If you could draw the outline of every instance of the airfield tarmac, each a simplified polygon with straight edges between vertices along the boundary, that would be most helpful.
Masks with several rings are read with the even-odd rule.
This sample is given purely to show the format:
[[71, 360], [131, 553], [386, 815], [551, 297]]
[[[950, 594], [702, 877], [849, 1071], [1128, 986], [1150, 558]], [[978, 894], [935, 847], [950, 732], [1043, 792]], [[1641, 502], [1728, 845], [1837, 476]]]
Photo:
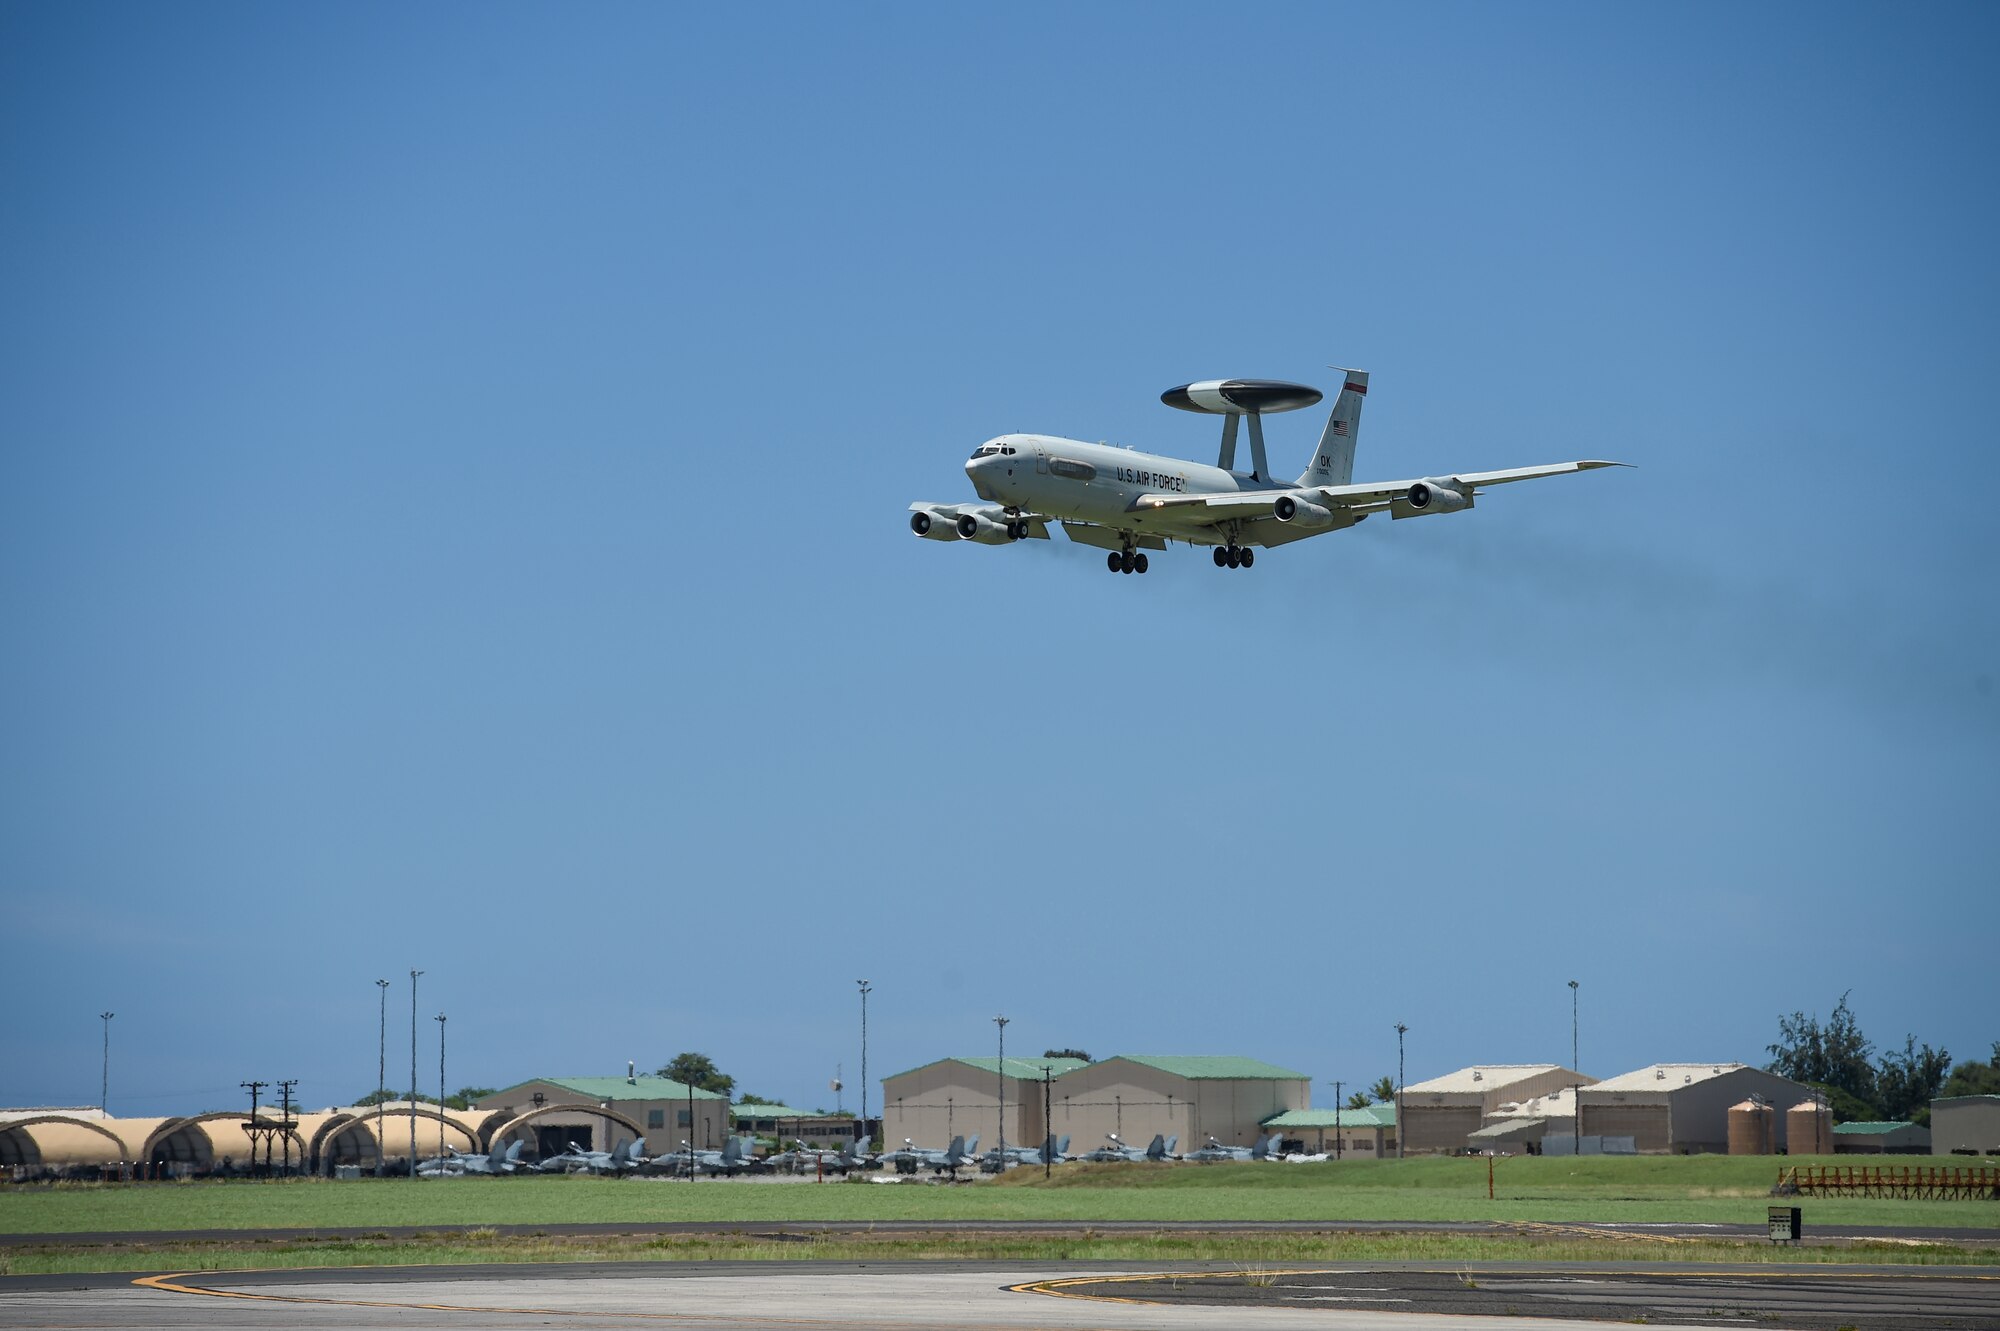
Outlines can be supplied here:
[[1989, 1268], [1728, 1265], [1379, 1263], [1330, 1265], [1289, 1272], [1245, 1270], [1239, 1265], [752, 1263], [571, 1264], [8, 1278], [0, 1283], [0, 1325], [25, 1328], [272, 1328], [276, 1331], [544, 1326], [590, 1328], [664, 1324], [690, 1331], [795, 1328], [805, 1331], [1124, 1331], [1128, 1328], [1337, 1328], [1341, 1331], [1464, 1331], [1496, 1328], [1601, 1331], [1630, 1325], [1876, 1331], [1954, 1328], [2000, 1331], [2000, 1274]]

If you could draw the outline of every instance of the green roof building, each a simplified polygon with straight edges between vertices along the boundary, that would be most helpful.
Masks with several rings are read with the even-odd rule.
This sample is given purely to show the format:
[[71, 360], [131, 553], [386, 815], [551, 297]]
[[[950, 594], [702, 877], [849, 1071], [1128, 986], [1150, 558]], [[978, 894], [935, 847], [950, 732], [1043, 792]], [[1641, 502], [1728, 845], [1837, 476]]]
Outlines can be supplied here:
[[573, 1144], [588, 1149], [611, 1149], [638, 1136], [646, 1139], [648, 1154], [662, 1154], [678, 1147], [684, 1139], [704, 1148], [718, 1148], [731, 1129], [728, 1097], [660, 1077], [629, 1074], [625, 1077], [545, 1077], [519, 1083], [482, 1098], [475, 1108], [506, 1114], [506, 1120], [494, 1130], [494, 1142], [519, 1139], [529, 1143], [536, 1157], [559, 1154]]
[[1004, 1066], [994, 1056], [943, 1058], [883, 1079], [884, 1140], [892, 1148], [907, 1138], [923, 1146], [944, 1146], [955, 1136], [981, 1135], [981, 1150], [999, 1144], [1004, 1100], [1004, 1136], [1009, 1145], [1040, 1144], [1049, 1134], [1071, 1137], [1071, 1152], [1079, 1154], [1103, 1143], [1108, 1133], [1143, 1146], [1154, 1134], [1177, 1138], [1177, 1150], [1195, 1149], [1210, 1135], [1229, 1145], [1249, 1145], [1258, 1139], [1264, 1117], [1309, 1106], [1308, 1075], [1248, 1057], [1203, 1055], [1123, 1055], [1093, 1063], [1067, 1058], [1008, 1058]]
[[1834, 1125], [1832, 1131], [1835, 1154], [1928, 1154], [1931, 1150], [1932, 1135], [1930, 1129], [1909, 1122], [1889, 1121], [1853, 1121]]

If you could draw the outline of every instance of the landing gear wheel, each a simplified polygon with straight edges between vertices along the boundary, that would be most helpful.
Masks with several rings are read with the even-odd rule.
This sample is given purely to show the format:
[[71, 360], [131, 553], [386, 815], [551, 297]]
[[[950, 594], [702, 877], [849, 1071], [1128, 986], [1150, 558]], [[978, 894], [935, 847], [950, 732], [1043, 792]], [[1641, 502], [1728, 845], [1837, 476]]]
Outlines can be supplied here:
[[1133, 565], [1135, 573], [1144, 574], [1148, 571], [1149, 563], [1147, 555], [1141, 551], [1135, 555]]
[[1121, 572], [1128, 575], [1135, 571], [1136, 561], [1134, 553], [1126, 549], [1119, 558]]
[[1226, 550], [1226, 558], [1227, 566], [1233, 569], [1240, 567], [1242, 560], [1242, 553], [1237, 547], [1231, 546]]
[[1007, 525], [1010, 539], [1017, 540], [1024, 539], [1027, 535], [1027, 523], [1014, 522]]
[[1115, 551], [1109, 553], [1107, 557], [1107, 566], [1109, 570], [1114, 573], [1121, 573], [1121, 557], [1120, 553]]
[[1247, 569], [1253, 565], [1254, 561], [1254, 550], [1246, 547], [1240, 551], [1240, 559], [1241, 567]]
[[1218, 568], [1228, 567], [1227, 552], [1224, 547], [1218, 546], [1213, 549], [1213, 561]]

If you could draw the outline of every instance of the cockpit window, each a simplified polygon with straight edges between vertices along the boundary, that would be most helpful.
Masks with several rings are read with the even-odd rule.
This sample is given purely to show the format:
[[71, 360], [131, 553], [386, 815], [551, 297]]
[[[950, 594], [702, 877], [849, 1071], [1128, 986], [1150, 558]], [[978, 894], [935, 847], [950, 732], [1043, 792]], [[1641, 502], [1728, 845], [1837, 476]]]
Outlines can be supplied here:
[[974, 458], [985, 456], [998, 454], [1002, 451], [999, 446], [991, 445], [983, 445], [973, 451], [970, 456]]

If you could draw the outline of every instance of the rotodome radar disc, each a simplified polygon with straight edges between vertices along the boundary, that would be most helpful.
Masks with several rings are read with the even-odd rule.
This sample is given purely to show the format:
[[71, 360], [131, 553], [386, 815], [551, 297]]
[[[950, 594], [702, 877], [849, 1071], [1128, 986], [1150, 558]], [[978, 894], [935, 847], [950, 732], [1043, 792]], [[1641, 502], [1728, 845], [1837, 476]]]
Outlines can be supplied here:
[[1196, 382], [1169, 389], [1161, 395], [1162, 403], [1178, 409], [1205, 414], [1264, 414], [1302, 409], [1320, 403], [1324, 394], [1310, 386], [1283, 381], [1256, 379], [1221, 379]]

